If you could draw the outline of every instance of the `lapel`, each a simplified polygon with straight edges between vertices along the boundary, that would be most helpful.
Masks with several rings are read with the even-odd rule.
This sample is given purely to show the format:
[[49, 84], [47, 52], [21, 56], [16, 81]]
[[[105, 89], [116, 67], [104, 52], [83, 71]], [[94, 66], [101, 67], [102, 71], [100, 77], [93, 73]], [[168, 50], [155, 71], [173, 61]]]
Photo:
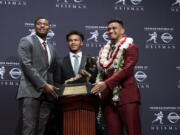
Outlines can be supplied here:
[[68, 55], [64, 57], [65, 63], [65, 65], [66, 63], [65, 68], [67, 68], [73, 75], [74, 73], [72, 65], [69, 54]]
[[86, 64], [87, 60], [87, 56], [83, 53], [82, 52], [81, 64], [80, 62], [79, 72], [81, 69], [85, 69]]
[[39, 40], [36, 35], [32, 35], [32, 36], [34, 43], [35, 47], [39, 49], [42, 55], [44, 55], [44, 52], [42, 51], [44, 51]]
[[32, 35], [32, 38], [34, 42], [34, 44], [33, 44], [35, 48], [39, 50], [38, 53], [41, 53], [37, 55], [44, 56], [39, 58], [43, 59], [41, 60], [44, 65], [47, 66], [45, 59], [45, 54], [41, 44], [39, 40], [36, 35]]

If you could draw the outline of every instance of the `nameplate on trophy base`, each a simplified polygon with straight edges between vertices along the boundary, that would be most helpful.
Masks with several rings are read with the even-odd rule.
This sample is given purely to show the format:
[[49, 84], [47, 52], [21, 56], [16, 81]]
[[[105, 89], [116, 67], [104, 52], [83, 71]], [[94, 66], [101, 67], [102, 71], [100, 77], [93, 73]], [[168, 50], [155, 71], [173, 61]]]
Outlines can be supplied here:
[[87, 94], [87, 90], [86, 86], [68, 86], [70, 87], [65, 87], [64, 90], [63, 94], [61, 95], [65, 96], [70, 95], [83, 94]]
[[86, 95], [92, 93], [90, 92], [92, 87], [93, 87], [92, 84], [86, 83], [79, 83], [77, 84], [63, 84], [60, 88], [60, 90], [58, 90], [58, 95], [62, 96], [77, 95]]

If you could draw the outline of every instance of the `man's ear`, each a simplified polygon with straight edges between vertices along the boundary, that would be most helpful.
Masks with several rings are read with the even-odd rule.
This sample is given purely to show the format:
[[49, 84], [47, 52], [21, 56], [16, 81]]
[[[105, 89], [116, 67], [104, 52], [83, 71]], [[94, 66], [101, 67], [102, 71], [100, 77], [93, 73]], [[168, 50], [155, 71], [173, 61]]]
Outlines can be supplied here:
[[83, 44], [83, 40], [81, 43], [81, 46], [83, 46], [84, 42]]
[[121, 34], [123, 35], [125, 33], [125, 29], [123, 28], [122, 27]]

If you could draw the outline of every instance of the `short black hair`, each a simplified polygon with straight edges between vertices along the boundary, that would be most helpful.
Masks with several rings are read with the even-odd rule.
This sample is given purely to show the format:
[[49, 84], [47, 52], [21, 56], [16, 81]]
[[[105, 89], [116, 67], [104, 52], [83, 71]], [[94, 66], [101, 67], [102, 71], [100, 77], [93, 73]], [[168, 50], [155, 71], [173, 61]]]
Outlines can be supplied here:
[[108, 25], [112, 23], [117, 23], [121, 25], [123, 28], [124, 26], [124, 24], [122, 20], [114, 19], [110, 20], [107, 22]]
[[76, 30], [73, 30], [67, 34], [66, 37], [66, 41], [68, 41], [70, 36], [72, 35], [76, 35], [80, 36], [81, 40], [84, 41], [84, 35], [80, 32]]
[[34, 22], [34, 27], [40, 19], [44, 19], [47, 20], [49, 25], [50, 25], [50, 21], [45, 17], [37, 17]]

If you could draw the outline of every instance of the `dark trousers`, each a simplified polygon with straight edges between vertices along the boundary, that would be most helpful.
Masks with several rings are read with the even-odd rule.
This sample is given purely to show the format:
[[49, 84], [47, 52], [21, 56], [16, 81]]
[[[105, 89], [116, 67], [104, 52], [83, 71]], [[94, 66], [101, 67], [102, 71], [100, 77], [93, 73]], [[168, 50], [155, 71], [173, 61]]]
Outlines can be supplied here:
[[53, 100], [45, 100], [47, 99], [46, 97], [42, 95], [41, 97], [37, 99], [38, 98], [24, 98], [20, 99], [20, 103], [22, 108], [21, 110], [22, 120], [22, 135], [45, 135], [45, 131], [47, 130], [47, 124], [49, 120], [52, 116], [53, 109], [54, 111], [56, 107], [57, 107]]
[[123, 133], [123, 131], [124, 127], [127, 134], [128, 135], [142, 135], [141, 130], [141, 125], [139, 113], [139, 104], [137, 103], [130, 103], [132, 104], [121, 105], [123, 106], [118, 106], [114, 107], [113, 105], [108, 105], [104, 106], [104, 110], [105, 122], [107, 127], [106, 131], [107, 135], [122, 135]]

